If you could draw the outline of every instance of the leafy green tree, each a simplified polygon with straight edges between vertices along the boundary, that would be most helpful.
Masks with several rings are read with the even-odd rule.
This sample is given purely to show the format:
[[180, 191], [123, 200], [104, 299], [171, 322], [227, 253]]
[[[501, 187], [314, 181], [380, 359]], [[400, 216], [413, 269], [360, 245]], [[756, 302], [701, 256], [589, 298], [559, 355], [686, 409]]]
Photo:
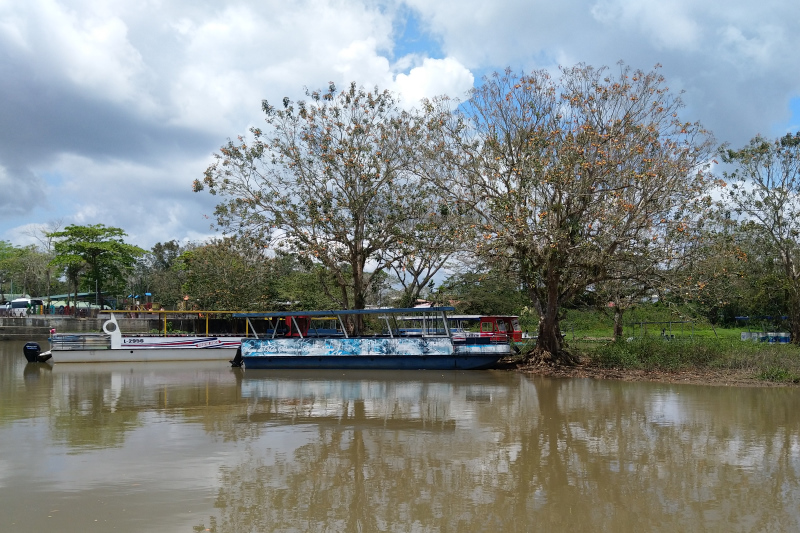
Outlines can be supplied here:
[[53, 266], [50, 264], [55, 255], [54, 246], [54, 238], [49, 235], [58, 230], [62, 227], [62, 219], [51, 220], [46, 225], [40, 225], [28, 231], [27, 234], [35, 239], [39, 242], [38, 250], [45, 256], [45, 263], [44, 272], [46, 280], [46, 290], [43, 292], [38, 292], [39, 295], [46, 296], [46, 302], [49, 306], [50, 302], [50, 298], [54, 284], [58, 284], [58, 281], [53, 279]]
[[613, 338], [618, 339], [622, 338], [625, 313], [654, 297], [660, 300], [666, 295], [683, 294], [685, 284], [691, 283], [692, 275], [697, 273], [691, 268], [706, 251], [705, 241], [699, 224], [694, 228], [684, 227], [683, 231], [671, 237], [671, 256], [661, 256], [661, 261], [654, 261], [654, 254], [646, 254], [630, 253], [620, 257], [607, 272], [605, 278], [592, 285], [591, 292], [595, 307], [603, 314], [611, 316], [613, 321]]
[[526, 296], [522, 290], [519, 280], [502, 269], [494, 269], [485, 264], [478, 263], [469, 265], [468, 270], [450, 275], [436, 291], [436, 304], [455, 306], [458, 312], [469, 314], [502, 315], [518, 315], [527, 302]]
[[49, 269], [49, 264], [50, 256], [38, 249], [33, 245], [18, 248], [17, 258], [16, 256], [17, 264], [18, 279], [22, 280], [23, 292], [34, 296], [41, 296], [46, 294]]
[[336, 300], [340, 307], [360, 309], [365, 305], [372, 279], [399, 259], [393, 252], [401, 241], [411, 238], [403, 233], [433, 191], [433, 184], [419, 179], [415, 172], [425, 136], [426, 122], [399, 108], [395, 96], [388, 91], [368, 91], [353, 84], [339, 93], [332, 84], [327, 91], [306, 93], [310, 101], [292, 102], [286, 97], [280, 110], [264, 101], [262, 107], [266, 115], [267, 131], [251, 128], [252, 139], [247, 141], [242, 137], [223, 146], [202, 180], [195, 181], [194, 191], [206, 189], [227, 199], [216, 208], [217, 223], [228, 232], [246, 233], [273, 243], [276, 247], [323, 265], [337, 282]]
[[5, 291], [7, 287], [10, 293], [10, 289], [13, 273], [16, 271], [14, 259], [17, 253], [16, 247], [7, 241], [0, 240], [0, 302], [5, 302], [6, 300]]
[[779, 291], [785, 295], [793, 343], [800, 344], [800, 247], [797, 242], [800, 237], [800, 132], [793, 134], [788, 134], [773, 141], [757, 136], [741, 149], [734, 150], [724, 145], [719, 151], [723, 162], [732, 166], [733, 170], [723, 173], [728, 185], [724, 208], [732, 209], [738, 216], [740, 222], [756, 233], [769, 246], [762, 250], [764, 260], [774, 261], [779, 268]]
[[123, 239], [127, 234], [121, 228], [107, 227], [101, 223], [87, 226], [70, 225], [62, 230], [46, 234], [55, 239], [54, 247], [56, 255], [51, 264], [65, 268], [68, 277], [76, 281], [82, 276], [87, 288], [97, 288], [99, 302], [103, 303], [103, 291], [106, 286], [124, 287], [126, 274], [135, 264], [137, 258], [146, 252], [137, 246], [125, 243]]
[[331, 296], [332, 292], [331, 287], [336, 287], [336, 281], [323, 265], [304, 260], [293, 254], [278, 252], [275, 259], [275, 299], [271, 304], [271, 308], [278, 309], [315, 309], [320, 310], [337, 308], [337, 299]]
[[781, 322], [780, 317], [786, 315], [789, 295], [784, 286], [782, 265], [775, 256], [770, 242], [762, 237], [760, 229], [754, 223], [733, 223], [727, 247], [714, 250], [695, 271], [698, 303], [712, 323], [719, 323], [729, 326], [737, 325], [736, 316], [761, 317], [771, 316], [777, 322]]
[[128, 279], [127, 285], [129, 293], [137, 294], [152, 293], [153, 301], [174, 309], [182, 300], [184, 292], [182, 287], [186, 280], [186, 274], [181, 255], [198, 247], [194, 242], [183, 245], [174, 240], [162, 243], [156, 243], [151, 250], [139, 258]]
[[15, 294], [29, 294], [35, 296], [44, 295], [48, 287], [48, 255], [32, 245], [23, 247], [12, 245], [5, 241], [0, 241], [0, 302], [6, 299], [5, 290], [11, 291], [12, 281]]
[[620, 275], [632, 258], [659, 265], [681, 251], [681, 234], [691, 227], [696, 210], [706, 206], [712, 138], [699, 124], [680, 121], [681, 99], [670, 95], [663, 78], [656, 70], [645, 72], [622, 65], [616, 73], [608, 69], [582, 65], [562, 69], [560, 78], [554, 81], [546, 71], [534, 71], [529, 75], [497, 74], [485, 79], [451, 121], [444, 123], [444, 134], [432, 145], [431, 156], [440, 154], [438, 162], [451, 168], [447, 185], [455, 200], [469, 206], [479, 218], [477, 252], [488, 260], [509, 265], [520, 277], [540, 319], [537, 348], [533, 355], [539, 362], [574, 363], [574, 356], [564, 349], [559, 324], [566, 306], [591, 286]]
[[183, 253], [181, 259], [185, 273], [184, 292], [190, 297], [190, 301], [205, 310], [263, 310], [268, 309], [275, 296], [273, 267], [272, 262], [257, 245], [246, 239], [233, 237], [214, 240], [207, 244]]
[[622, 338], [624, 323], [623, 319], [625, 312], [636, 307], [641, 300], [654, 290], [645, 284], [637, 283], [635, 278], [620, 277], [608, 279], [597, 285], [598, 292], [596, 302], [601, 313], [611, 315], [613, 319], [613, 338], [618, 339]]

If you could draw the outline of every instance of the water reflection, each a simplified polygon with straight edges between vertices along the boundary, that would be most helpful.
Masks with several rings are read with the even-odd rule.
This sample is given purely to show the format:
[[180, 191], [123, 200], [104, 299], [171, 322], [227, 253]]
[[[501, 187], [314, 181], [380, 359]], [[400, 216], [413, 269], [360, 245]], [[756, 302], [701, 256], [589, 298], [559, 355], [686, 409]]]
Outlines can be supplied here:
[[120, 531], [155, 529], [162, 531], [393, 531], [676, 530], [800, 530], [800, 415], [795, 408], [800, 396], [797, 388], [751, 389], [532, 378], [506, 371], [464, 372], [243, 371], [215, 363], [193, 364], [25, 365], [6, 353], [0, 358], [0, 512], [19, 532], [52, 528], [49, 512], [60, 508], [59, 531], [104, 531], [110, 529], [85, 517], [102, 515]]
[[[785, 495], [799, 496], [798, 418], [787, 408], [798, 393], [791, 389], [730, 389], [538, 379], [489, 372], [431, 376], [397, 374], [389, 378], [323, 375], [313, 379], [289, 375], [247, 376], [242, 380], [242, 396], [249, 399], [248, 422], [264, 426], [311, 425], [315, 434], [292, 450], [275, 448], [267, 437], [259, 442], [262, 453], [223, 473], [214, 522], [224, 530], [280, 530], [302, 524], [302, 530], [481, 530], [496, 529], [524, 531], [545, 526], [570, 530], [578, 524], [593, 529], [599, 524], [623, 530], [676, 530], [698, 524], [731, 530], [795, 529], [799, 515]], [[759, 411], [741, 407], [758, 397]]]
[[248, 420], [252, 422], [275, 420], [283, 420], [298, 423], [372, 426], [384, 429], [443, 430], [454, 430], [459, 424], [464, 427], [474, 426], [477, 421], [478, 406], [506, 397], [509, 391], [507, 376], [490, 373], [458, 372], [444, 374], [413, 371], [399, 371], [387, 373], [351, 372], [344, 373], [333, 371], [317, 372], [311, 377], [292, 371], [284, 371], [262, 376], [257, 372], [247, 372], [241, 382], [241, 396], [249, 400]]

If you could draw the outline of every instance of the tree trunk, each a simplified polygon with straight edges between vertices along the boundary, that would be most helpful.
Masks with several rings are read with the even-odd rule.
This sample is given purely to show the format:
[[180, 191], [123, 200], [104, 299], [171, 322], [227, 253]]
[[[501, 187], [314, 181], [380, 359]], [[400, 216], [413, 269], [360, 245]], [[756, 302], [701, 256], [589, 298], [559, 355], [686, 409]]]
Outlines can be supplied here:
[[537, 342], [532, 358], [534, 364], [561, 365], [573, 366], [578, 362], [577, 358], [564, 348], [563, 339], [560, 329], [559, 318], [559, 288], [560, 278], [555, 269], [551, 269], [547, 276], [546, 295], [546, 302], [541, 310]]
[[793, 289], [788, 291], [789, 295], [789, 317], [791, 337], [791, 343], [798, 345], [800, 345], [800, 292], [794, 287], [791, 288]]
[[558, 318], [548, 304], [545, 314], [540, 318], [537, 342], [537, 349], [548, 352], [555, 357], [562, 351], [563, 347]]
[[791, 320], [790, 325], [791, 343], [796, 345], [800, 345], [800, 320]]
[[614, 340], [618, 340], [622, 338], [623, 334], [623, 316], [624, 310], [619, 305], [615, 305], [614, 310], [614, 317], [613, 332]]
[[[364, 279], [363, 266], [357, 262], [353, 264], [354, 269], [353, 276], [354, 287], [353, 292], [353, 309], [365, 309], [365, 296]], [[358, 314], [354, 316], [354, 335], [361, 335], [363, 332], [363, 315]]]

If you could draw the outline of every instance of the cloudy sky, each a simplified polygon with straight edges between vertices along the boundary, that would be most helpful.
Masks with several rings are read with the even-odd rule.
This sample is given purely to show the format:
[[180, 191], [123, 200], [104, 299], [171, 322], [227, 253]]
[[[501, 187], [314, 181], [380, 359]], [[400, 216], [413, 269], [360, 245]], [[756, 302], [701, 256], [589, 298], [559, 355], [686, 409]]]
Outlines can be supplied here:
[[190, 192], [193, 179], [199, 178], [224, 141], [262, 122], [260, 101], [300, 96], [304, 87], [346, 86], [350, 82], [394, 90], [409, 105], [423, 97], [444, 94], [461, 97], [486, 74], [509, 67], [516, 70], [551, 69], [583, 62], [596, 66], [613, 65], [621, 60], [635, 68], [649, 69], [658, 63], [672, 90], [684, 90], [684, 119], [701, 121], [720, 141], [739, 146], [758, 133], [772, 137], [800, 129], [800, 2], [793, 0], [440, 0], [373, 1], [343, 0], [279, 1], [273, 0], [0, 0], [0, 238], [19, 245], [31, 243], [36, 230], [60, 221], [61, 225], [100, 223], [125, 229], [129, 242], [148, 248], [168, 240], [200, 240], [209, 236], [214, 197]]

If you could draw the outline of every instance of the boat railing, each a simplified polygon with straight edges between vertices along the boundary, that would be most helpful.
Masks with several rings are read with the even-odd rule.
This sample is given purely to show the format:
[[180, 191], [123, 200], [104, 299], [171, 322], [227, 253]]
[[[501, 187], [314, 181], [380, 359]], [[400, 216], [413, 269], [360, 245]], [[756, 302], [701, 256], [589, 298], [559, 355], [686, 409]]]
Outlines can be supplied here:
[[111, 335], [103, 334], [87, 333], [89, 334], [53, 334], [50, 339], [51, 347], [52, 350], [85, 350], [110, 349], [111, 345]]
[[[232, 326], [225, 326], [237, 311], [198, 310], [115, 310], [105, 311], [107, 317], [114, 315], [121, 318], [130, 319], [159, 320], [158, 331], [140, 332], [127, 331], [124, 336], [139, 335], [170, 336], [183, 336], [245, 337], [258, 336], [255, 331], [250, 329], [250, 324], [246, 322], [240, 324], [243, 331], [221, 331], [217, 329], [226, 329]], [[189, 321], [187, 331], [174, 331], [171, 325], [181, 321]]]
[[[434, 337], [449, 337], [450, 333], [446, 322], [446, 313], [452, 311], [453, 307], [437, 307], [435, 308], [388, 308], [340, 310], [280, 311], [268, 312], [234, 313], [233, 318], [246, 318], [254, 332], [258, 329], [260, 336], [263, 329], [254, 327], [256, 322], [265, 321], [269, 324], [264, 333], [265, 338], [288, 337], [339, 337], [348, 338], [352, 335], [374, 338], [386, 338], [409, 336], [401, 331], [403, 327], [397, 321], [398, 315], [417, 314], [415, 318], [422, 321], [423, 327], [415, 336]], [[356, 330], [350, 319], [358, 314], [365, 317]], [[320, 328], [318, 322], [334, 323], [333, 327], [327, 326]], [[356, 335], [350, 331], [359, 331]]]

